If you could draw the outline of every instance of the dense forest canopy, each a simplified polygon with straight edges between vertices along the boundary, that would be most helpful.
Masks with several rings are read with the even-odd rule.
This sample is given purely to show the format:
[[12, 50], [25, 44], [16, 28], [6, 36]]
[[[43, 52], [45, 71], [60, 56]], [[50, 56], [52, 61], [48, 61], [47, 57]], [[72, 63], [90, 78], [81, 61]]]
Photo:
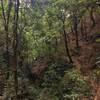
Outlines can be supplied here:
[[100, 1], [98, 0], [0, 0], [0, 100], [82, 100], [100, 100]]

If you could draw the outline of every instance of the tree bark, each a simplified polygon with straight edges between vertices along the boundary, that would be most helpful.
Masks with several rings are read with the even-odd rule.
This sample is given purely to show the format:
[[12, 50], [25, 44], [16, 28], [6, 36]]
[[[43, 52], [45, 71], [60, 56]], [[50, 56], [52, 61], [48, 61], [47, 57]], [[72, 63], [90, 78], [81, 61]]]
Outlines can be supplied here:
[[[10, 20], [10, 12], [11, 12], [11, 8], [12, 8], [12, 1], [10, 0], [8, 1], [8, 11], [7, 11], [7, 15], [5, 14], [5, 10], [4, 10], [4, 3], [3, 0], [1, 0], [1, 7], [2, 7], [2, 16], [3, 16], [3, 21], [4, 21], [4, 29], [5, 29], [5, 33], [6, 33], [6, 62], [7, 62], [7, 79], [9, 79], [9, 68], [10, 68], [10, 63], [9, 63], [9, 32], [8, 31], [9, 31], [9, 20]], [[6, 17], [7, 16], [7, 17]]]
[[69, 59], [70, 63], [73, 63], [73, 61], [70, 54], [68, 44], [66, 32], [65, 27], [65, 21], [63, 21], [63, 33], [65, 45], [67, 55]]
[[91, 7], [90, 12], [90, 18], [92, 22], [92, 27], [95, 27], [96, 21], [95, 23], [95, 19], [93, 13], [94, 7]]
[[73, 13], [73, 26], [75, 34], [76, 40], [76, 47], [79, 48], [79, 44], [78, 35], [77, 25], [78, 27], [77, 18]]
[[81, 35], [84, 40], [84, 30], [83, 19], [81, 19]]
[[19, 47], [18, 49], [19, 41], [18, 37], [19, 38], [18, 34], [19, 36], [18, 31], [18, 27], [19, 13], [19, 0], [14, 1], [16, 2], [15, 5], [14, 19], [13, 31], [14, 35], [15, 42], [14, 43], [14, 50], [15, 64], [14, 77], [14, 81], [15, 85], [16, 99], [18, 96], [18, 77], [17, 73], [18, 61], [19, 49], [18, 51]]

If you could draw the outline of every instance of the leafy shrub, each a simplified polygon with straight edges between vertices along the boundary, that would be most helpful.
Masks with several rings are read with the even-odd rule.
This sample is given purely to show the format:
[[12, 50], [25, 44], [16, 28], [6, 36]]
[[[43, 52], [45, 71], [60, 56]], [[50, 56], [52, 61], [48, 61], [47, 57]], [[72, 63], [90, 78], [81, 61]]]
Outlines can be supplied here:
[[72, 68], [73, 67], [69, 64], [68, 64], [60, 59], [61, 60], [54, 61], [53, 63], [49, 64], [48, 68], [46, 72], [44, 74], [43, 81], [42, 79], [43, 83], [41, 85], [45, 87], [50, 87], [54, 85], [59, 82], [64, 75], [65, 74], [65, 70], [70, 69], [68, 68]]
[[66, 71], [65, 77], [64, 75], [62, 82], [63, 86], [62, 84], [64, 96], [66, 99], [67, 100], [68, 98], [72, 100], [73, 97], [77, 97], [82, 95], [85, 96], [90, 96], [91, 93], [89, 85], [83, 78], [83, 76], [81, 76], [81, 74], [77, 71], [74, 69], [70, 69], [72, 70]]
[[[46, 93], [47, 91], [48, 95], [51, 95], [58, 98], [57, 100], [60, 100], [62, 98], [66, 99], [67, 100], [73, 100], [71, 99], [76, 98], [82, 95], [83, 96], [90, 96], [91, 94], [91, 90], [88, 83], [84, 80], [82, 75], [79, 72], [72, 68], [68, 69], [70, 68], [67, 68], [68, 65], [67, 64], [65, 65], [62, 63], [53, 63], [55, 64], [51, 64], [51, 65], [45, 73], [44, 77], [43, 78], [42, 83], [41, 85], [43, 90], [46, 89], [47, 89]], [[52, 100], [56, 100], [57, 99], [50, 99]], [[61, 74], [60, 72], [61, 70]], [[51, 91], [53, 92], [50, 92]]]

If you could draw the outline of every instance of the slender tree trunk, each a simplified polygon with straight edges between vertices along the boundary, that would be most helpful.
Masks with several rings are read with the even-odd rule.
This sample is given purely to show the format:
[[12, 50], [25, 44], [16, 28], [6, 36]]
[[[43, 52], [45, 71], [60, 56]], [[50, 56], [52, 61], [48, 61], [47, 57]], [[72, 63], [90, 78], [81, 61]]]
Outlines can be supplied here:
[[84, 40], [84, 30], [83, 19], [81, 19], [81, 35]]
[[69, 59], [70, 63], [73, 63], [69, 50], [67, 38], [65, 27], [65, 21], [63, 21], [63, 33], [65, 44], [66, 52]]
[[6, 35], [6, 55], [7, 69], [7, 79], [9, 79], [9, 70], [10, 66], [9, 59], [9, 31], [8, 33], [9, 29], [8, 31], [9, 26], [10, 14], [12, 6], [12, 1], [10, 0], [8, 2], [8, 9], [7, 14], [6, 16], [4, 8], [4, 4], [3, 0], [1, 0], [2, 14], [4, 23], [4, 27]]
[[16, 96], [17, 99], [18, 89], [18, 77], [17, 73], [18, 61], [19, 49], [18, 51], [19, 47], [18, 49], [19, 41], [18, 37], [19, 39], [18, 34], [18, 27], [19, 13], [19, 0], [16, 0], [15, 6], [14, 19], [14, 24], [13, 31], [15, 40], [14, 45], [14, 50], [15, 64], [14, 77], [15, 88]]
[[87, 38], [87, 28], [86, 24], [87, 26], [86, 19], [85, 17], [83, 21], [83, 25], [84, 29], [83, 27], [84, 31], [84, 37], [86, 41]]
[[74, 14], [73, 17], [73, 25], [75, 34], [76, 40], [76, 47], [79, 48], [79, 44], [78, 33], [77, 26], [78, 26], [77, 22], [77, 18]]
[[92, 27], [95, 27], [96, 21], [95, 23], [95, 19], [93, 13], [94, 7], [91, 7], [90, 12], [90, 18], [92, 22]]
[[71, 31], [74, 36], [74, 34], [73, 25], [72, 27], [71, 25]]

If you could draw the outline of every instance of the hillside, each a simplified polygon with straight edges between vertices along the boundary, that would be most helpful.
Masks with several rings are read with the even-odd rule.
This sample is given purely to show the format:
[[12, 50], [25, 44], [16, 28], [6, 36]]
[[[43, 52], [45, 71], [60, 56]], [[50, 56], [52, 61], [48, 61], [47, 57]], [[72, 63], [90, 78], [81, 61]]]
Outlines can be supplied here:
[[40, 0], [1, 0], [0, 4], [0, 100], [100, 100], [100, 1], [98, 0]]

